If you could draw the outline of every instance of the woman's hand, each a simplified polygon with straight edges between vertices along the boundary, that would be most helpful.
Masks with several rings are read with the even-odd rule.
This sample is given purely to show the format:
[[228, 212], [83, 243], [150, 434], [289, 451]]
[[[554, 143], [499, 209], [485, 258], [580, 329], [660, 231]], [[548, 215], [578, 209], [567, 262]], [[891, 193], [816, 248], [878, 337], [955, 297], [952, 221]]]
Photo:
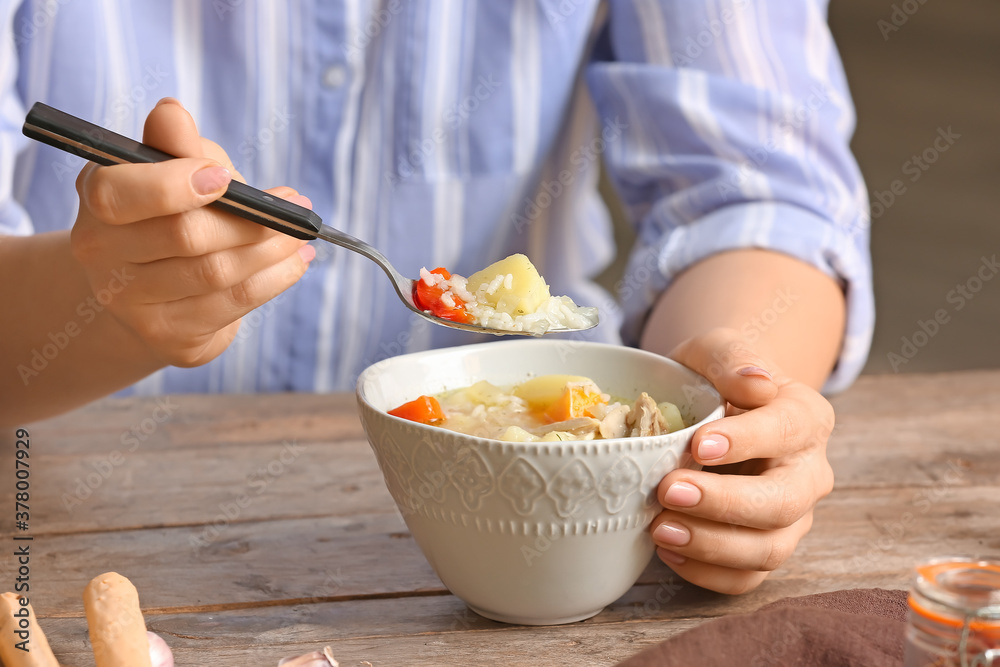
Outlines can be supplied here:
[[833, 473], [826, 457], [826, 444], [835, 422], [831, 404], [811, 387], [777, 374], [771, 377], [768, 360], [757, 356], [733, 329], [715, 329], [681, 343], [669, 356], [709, 379], [729, 403], [726, 417], [701, 427], [692, 439], [692, 454], [704, 470], [677, 469], [666, 476], [659, 485], [658, 498], [664, 509], [650, 526], [659, 557], [681, 577], [697, 585], [723, 593], [738, 594], [752, 589], [791, 555], [799, 541], [811, 528], [814, 504], [833, 489]]
[[[72, 254], [83, 268], [96, 299], [163, 364], [194, 366], [206, 363], [221, 353], [234, 339], [242, 316], [286, 290], [302, 276], [315, 253], [305, 242], [205, 206], [221, 196], [236, 173], [222, 148], [200, 137], [191, 116], [178, 102], [165, 98], [152, 110], [145, 124], [143, 142], [180, 158], [163, 163], [106, 166], [86, 165], [77, 181], [81, 207], [71, 235]], [[308, 200], [286, 187], [269, 192], [309, 207]]]

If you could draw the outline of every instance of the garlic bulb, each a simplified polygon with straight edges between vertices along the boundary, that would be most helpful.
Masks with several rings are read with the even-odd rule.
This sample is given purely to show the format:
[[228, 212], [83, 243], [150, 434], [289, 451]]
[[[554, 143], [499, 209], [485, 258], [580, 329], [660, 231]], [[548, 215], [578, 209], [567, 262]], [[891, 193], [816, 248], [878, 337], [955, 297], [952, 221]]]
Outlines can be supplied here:
[[155, 633], [147, 631], [147, 635], [149, 643], [149, 653], [152, 667], [174, 667], [174, 661], [171, 649], [161, 637]]

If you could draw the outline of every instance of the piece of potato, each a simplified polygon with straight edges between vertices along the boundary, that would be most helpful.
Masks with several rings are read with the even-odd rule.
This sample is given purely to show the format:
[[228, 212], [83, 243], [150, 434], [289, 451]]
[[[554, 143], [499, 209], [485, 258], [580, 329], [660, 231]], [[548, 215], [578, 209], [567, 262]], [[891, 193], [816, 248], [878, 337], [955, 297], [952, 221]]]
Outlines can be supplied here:
[[588, 378], [579, 376], [556, 374], [537, 376], [513, 388], [513, 394], [526, 401], [531, 409], [545, 410], [562, 397], [568, 384], [589, 384], [593, 382]]
[[509, 288], [503, 284], [492, 294], [485, 294], [485, 300], [499, 312], [503, 312], [515, 317], [536, 311], [541, 303], [550, 297], [549, 287], [528, 258], [522, 254], [514, 254], [487, 267], [473, 274], [468, 278], [467, 290], [474, 295], [482, 285], [489, 285], [498, 276], [512, 275]]
[[661, 402], [657, 406], [667, 424], [670, 433], [686, 428], [685, 424], [678, 408], [675, 404], [668, 402]]
[[519, 426], [511, 426], [500, 436], [500, 440], [508, 442], [533, 442], [539, 440], [539, 438]]
[[497, 404], [504, 395], [503, 390], [487, 381], [483, 380], [472, 385], [463, 390], [467, 399], [475, 403], [490, 406]]

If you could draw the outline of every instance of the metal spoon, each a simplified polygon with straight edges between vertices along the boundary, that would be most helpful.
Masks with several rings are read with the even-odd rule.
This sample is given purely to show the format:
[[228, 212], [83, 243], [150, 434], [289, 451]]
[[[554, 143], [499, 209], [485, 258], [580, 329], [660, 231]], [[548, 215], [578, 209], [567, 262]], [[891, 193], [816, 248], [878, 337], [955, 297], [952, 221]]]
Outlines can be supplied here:
[[[315, 212], [234, 180], [229, 185], [227, 191], [213, 206], [298, 239], [321, 239], [365, 256], [381, 267], [391, 281], [401, 301], [411, 310], [427, 320], [439, 325], [473, 332], [500, 335], [541, 335], [532, 333], [503, 330], [446, 320], [421, 309], [416, 304], [413, 297], [415, 281], [401, 275], [377, 248], [325, 224]], [[105, 166], [117, 164], [159, 162], [176, 157], [36, 101], [27, 115], [22, 131], [26, 136]], [[585, 330], [553, 326], [544, 333], [567, 333]]]

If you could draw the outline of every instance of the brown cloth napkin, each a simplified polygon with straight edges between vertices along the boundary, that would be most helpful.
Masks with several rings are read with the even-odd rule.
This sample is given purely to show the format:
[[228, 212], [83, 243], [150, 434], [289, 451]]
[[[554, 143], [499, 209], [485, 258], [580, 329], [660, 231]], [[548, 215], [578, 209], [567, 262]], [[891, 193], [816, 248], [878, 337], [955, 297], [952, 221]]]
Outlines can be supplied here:
[[710, 621], [652, 647], [620, 663], [617, 667], [730, 666], [763, 667], [805, 666], [828, 667], [864, 667], [899, 666], [903, 663], [904, 637], [907, 612], [906, 591], [875, 589], [854, 589], [780, 600], [751, 613], [729, 616]]

